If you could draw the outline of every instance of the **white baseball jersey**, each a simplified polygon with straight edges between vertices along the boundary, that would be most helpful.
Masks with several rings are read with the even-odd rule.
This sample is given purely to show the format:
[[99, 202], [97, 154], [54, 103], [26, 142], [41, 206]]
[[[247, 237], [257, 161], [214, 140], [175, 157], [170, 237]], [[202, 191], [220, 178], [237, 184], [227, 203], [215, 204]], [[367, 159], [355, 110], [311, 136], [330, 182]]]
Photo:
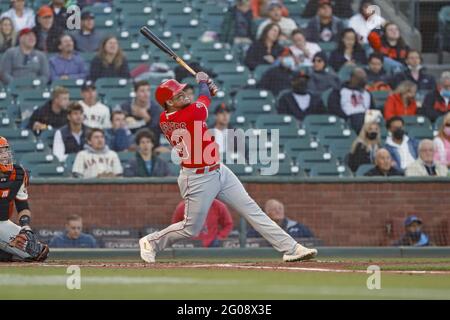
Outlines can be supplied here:
[[115, 152], [106, 148], [103, 152], [93, 152], [90, 150], [84, 150], [79, 152], [76, 157], [73, 165], [72, 172], [84, 178], [94, 178], [101, 174], [108, 174], [112, 173], [115, 175], [120, 175], [124, 172], [119, 158], [116, 152]]
[[79, 102], [83, 108], [84, 119], [83, 124], [90, 128], [95, 128], [106, 129], [111, 128], [110, 111], [108, 107], [98, 101], [95, 105], [89, 106], [81, 100]]

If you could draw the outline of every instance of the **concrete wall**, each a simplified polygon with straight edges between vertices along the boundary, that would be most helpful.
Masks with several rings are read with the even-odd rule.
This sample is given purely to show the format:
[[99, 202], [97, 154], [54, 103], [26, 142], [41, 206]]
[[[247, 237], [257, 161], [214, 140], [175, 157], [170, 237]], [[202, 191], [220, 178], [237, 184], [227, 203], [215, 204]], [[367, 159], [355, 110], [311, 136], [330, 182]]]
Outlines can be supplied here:
[[[244, 183], [250, 195], [262, 206], [268, 198], [276, 198], [285, 203], [287, 215], [309, 226], [317, 236], [324, 241], [324, 245], [333, 246], [373, 246], [389, 244], [392, 239], [398, 237], [403, 230], [402, 221], [407, 215], [416, 214], [424, 220], [425, 226], [439, 244], [445, 244], [449, 238], [450, 204], [450, 190], [448, 181], [432, 183], [410, 182], [356, 182], [338, 183], [321, 182], [315, 183], [262, 183], [250, 182]], [[172, 213], [180, 198], [178, 187], [175, 183], [163, 184], [156, 183], [146, 184], [123, 184], [106, 183], [102, 184], [35, 184], [30, 187], [30, 205], [34, 213], [33, 226], [40, 228], [61, 228], [64, 224], [66, 215], [77, 214], [83, 216], [85, 226], [120, 227], [140, 228], [145, 226], [168, 224]], [[238, 214], [233, 211], [236, 228], [238, 224]]]

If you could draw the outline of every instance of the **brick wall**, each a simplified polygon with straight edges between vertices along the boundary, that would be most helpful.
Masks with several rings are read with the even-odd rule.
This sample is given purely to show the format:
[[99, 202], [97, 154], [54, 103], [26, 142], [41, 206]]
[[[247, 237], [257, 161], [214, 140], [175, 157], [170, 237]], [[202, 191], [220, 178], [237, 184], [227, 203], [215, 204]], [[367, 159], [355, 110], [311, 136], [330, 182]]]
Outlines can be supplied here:
[[[449, 239], [450, 203], [450, 189], [448, 183], [372, 183], [347, 183], [343, 184], [333, 183], [246, 183], [245, 185], [250, 195], [261, 205], [269, 198], [276, 198], [285, 203], [287, 216], [296, 219], [310, 227], [317, 236], [330, 246], [374, 246], [386, 244], [391, 240], [386, 231], [386, 225], [393, 223], [394, 233], [401, 232], [401, 222], [406, 215], [416, 214], [422, 218], [430, 234], [437, 230], [444, 235], [445, 240], [440, 240], [441, 244]], [[122, 227], [133, 227], [138, 228], [155, 224], [168, 224], [174, 208], [181, 199], [176, 184], [96, 184], [88, 185], [40, 184], [30, 186], [31, 208], [35, 215], [33, 222], [34, 226], [56, 228], [63, 227], [67, 214], [78, 214], [83, 217], [85, 226]], [[233, 211], [236, 223], [238, 215]]]

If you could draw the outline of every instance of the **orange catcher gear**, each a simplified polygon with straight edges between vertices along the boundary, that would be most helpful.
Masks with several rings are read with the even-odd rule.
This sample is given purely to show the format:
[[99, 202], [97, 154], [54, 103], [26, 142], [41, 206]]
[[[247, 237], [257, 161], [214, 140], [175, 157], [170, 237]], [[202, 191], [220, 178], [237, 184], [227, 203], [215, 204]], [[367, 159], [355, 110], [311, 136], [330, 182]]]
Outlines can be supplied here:
[[7, 139], [1, 136], [0, 137], [0, 171], [3, 172], [9, 172], [13, 171], [13, 159], [11, 150]]

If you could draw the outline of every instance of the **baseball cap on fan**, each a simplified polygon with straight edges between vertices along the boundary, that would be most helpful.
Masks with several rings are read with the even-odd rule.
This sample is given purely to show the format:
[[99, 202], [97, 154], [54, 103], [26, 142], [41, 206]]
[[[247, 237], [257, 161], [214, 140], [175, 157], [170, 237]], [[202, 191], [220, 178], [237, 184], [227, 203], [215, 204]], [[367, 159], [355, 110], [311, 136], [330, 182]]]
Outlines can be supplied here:
[[30, 28], [26, 28], [22, 29], [19, 33], [19, 38], [24, 35], [28, 34], [29, 33], [33, 33], [34, 35], [34, 31]]
[[332, 6], [332, 4], [330, 0], [319, 0], [319, 4], [318, 6], [319, 8], [325, 5]]
[[44, 5], [38, 10], [37, 15], [39, 17], [52, 17], [54, 15], [53, 11], [49, 6], [45, 5]]
[[406, 226], [408, 226], [415, 222], [420, 223], [418, 224], [422, 224], [422, 220], [416, 216], [410, 216], [406, 218], [404, 224]]
[[278, 1], [274, 0], [269, 3], [267, 8], [269, 8], [266, 10], [270, 10], [269, 11], [276, 7], [281, 8], [283, 7], [281, 3]]
[[95, 17], [94, 13], [91, 13], [93, 12], [87, 10], [87, 11], [82, 12], [81, 16], [81, 20], [92, 19], [96, 18]]
[[96, 89], [95, 82], [94, 82], [90, 80], [86, 80], [88, 81], [85, 81], [81, 87], [81, 91], [85, 91], [89, 89], [93, 89], [94, 90]]
[[216, 108], [215, 107], [214, 114], [223, 113], [221, 112], [226, 112], [230, 113], [231, 111], [231, 110], [225, 103], [220, 103]]

